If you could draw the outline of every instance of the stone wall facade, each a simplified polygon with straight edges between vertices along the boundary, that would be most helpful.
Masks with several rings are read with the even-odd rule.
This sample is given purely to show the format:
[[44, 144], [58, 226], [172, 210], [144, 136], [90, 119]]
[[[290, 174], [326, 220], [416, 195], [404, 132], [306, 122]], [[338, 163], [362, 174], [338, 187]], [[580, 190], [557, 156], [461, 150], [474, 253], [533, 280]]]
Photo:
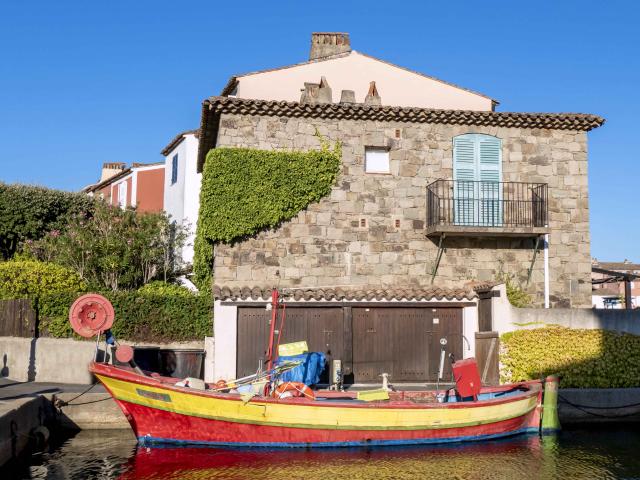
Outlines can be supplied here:
[[[331, 141], [342, 142], [342, 170], [331, 194], [274, 230], [262, 232], [254, 238], [231, 245], [216, 245], [214, 270], [215, 284], [229, 286], [298, 286], [302, 287], [343, 286], [393, 287], [428, 286], [438, 250], [437, 240], [425, 237], [427, 185], [436, 180], [453, 178], [453, 137], [467, 133], [483, 133], [501, 138], [503, 181], [549, 183], [549, 248], [550, 298], [552, 306], [590, 307], [591, 303], [591, 270], [587, 171], [587, 134], [580, 131], [492, 127], [355, 120], [337, 120], [225, 114], [220, 119], [217, 146], [248, 147], [263, 149], [319, 149], [316, 131]], [[533, 255], [534, 239], [524, 238], [448, 237], [434, 284], [445, 287], [457, 287], [473, 281], [493, 281], [503, 273], [512, 275], [524, 285]], [[369, 174], [364, 171], [365, 146], [384, 146], [390, 149], [391, 174]], [[528, 289], [538, 306], [543, 302], [543, 254], [538, 253]]]

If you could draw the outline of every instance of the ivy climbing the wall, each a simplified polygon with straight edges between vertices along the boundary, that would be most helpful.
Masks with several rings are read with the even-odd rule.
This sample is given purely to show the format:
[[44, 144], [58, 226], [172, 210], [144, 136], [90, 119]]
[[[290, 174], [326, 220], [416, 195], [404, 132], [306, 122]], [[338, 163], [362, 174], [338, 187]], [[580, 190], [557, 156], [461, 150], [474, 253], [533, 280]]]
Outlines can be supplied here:
[[243, 148], [215, 148], [208, 153], [204, 167], [200, 198], [200, 209], [196, 236], [194, 266], [196, 281], [199, 287], [210, 285], [210, 273], [213, 259], [212, 246], [217, 242], [231, 243], [256, 234], [292, 218], [309, 205], [329, 194], [339, 172], [341, 161], [341, 146], [338, 142], [332, 148], [321, 138], [321, 149], [308, 151], [271, 151]]

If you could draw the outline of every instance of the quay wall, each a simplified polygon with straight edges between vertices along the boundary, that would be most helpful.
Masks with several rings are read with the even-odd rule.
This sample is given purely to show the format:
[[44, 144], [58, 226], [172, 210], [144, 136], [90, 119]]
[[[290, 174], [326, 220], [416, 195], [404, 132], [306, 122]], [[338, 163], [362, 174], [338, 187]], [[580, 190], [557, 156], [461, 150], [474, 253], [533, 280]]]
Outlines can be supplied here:
[[[93, 378], [87, 369], [87, 365], [94, 359], [96, 346], [94, 341], [79, 341], [72, 339], [40, 338], [0, 337], [0, 377], [8, 378], [23, 382], [29, 381], [74, 384], [92, 384]], [[169, 349], [190, 348], [204, 348], [204, 342], [180, 342], [154, 345]], [[121, 342], [119, 343], [138, 346], [147, 346], [151, 344]]]

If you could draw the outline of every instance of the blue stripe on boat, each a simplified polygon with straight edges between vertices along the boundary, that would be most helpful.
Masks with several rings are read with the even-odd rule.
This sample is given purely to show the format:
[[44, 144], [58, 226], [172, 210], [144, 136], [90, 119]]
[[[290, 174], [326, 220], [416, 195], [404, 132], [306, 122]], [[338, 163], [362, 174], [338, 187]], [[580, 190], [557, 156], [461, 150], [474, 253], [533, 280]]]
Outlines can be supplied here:
[[381, 440], [337, 442], [298, 443], [280, 442], [236, 442], [232, 443], [222, 442], [197, 441], [179, 440], [146, 436], [138, 437], [138, 442], [143, 446], [150, 446], [156, 444], [167, 444], [187, 446], [235, 447], [288, 448], [327, 447], [353, 447], [419, 445], [453, 443], [460, 442], [488, 440], [508, 437], [526, 433], [538, 433], [539, 429], [535, 427], [529, 427], [509, 432], [485, 435], [444, 438], [406, 439], [400, 440]]

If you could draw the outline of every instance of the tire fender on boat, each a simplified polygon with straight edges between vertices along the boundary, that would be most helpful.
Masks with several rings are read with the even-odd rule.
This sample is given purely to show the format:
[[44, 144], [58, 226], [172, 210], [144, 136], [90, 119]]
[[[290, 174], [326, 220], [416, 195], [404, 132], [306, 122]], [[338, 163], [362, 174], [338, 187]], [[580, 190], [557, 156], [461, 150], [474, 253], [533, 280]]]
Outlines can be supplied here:
[[311, 388], [305, 384], [300, 382], [286, 382], [277, 386], [272, 395], [277, 398], [298, 397], [304, 397], [311, 400], [315, 400], [315, 395]]

